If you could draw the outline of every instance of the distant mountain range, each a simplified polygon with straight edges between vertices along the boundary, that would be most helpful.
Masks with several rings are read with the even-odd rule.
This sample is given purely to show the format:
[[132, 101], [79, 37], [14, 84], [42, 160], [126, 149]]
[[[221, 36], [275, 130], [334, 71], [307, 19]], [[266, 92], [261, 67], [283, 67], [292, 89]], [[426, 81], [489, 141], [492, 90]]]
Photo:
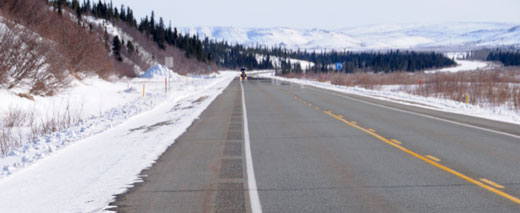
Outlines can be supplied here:
[[306, 49], [367, 50], [404, 49], [453, 50], [467, 50], [485, 47], [510, 46], [520, 47], [520, 24], [500, 23], [458, 23], [436, 24], [425, 25], [421, 24], [377, 25], [356, 27], [334, 30], [312, 29], [296, 29], [283, 27], [267, 28], [208, 27], [199, 27], [183, 28], [184, 32], [214, 39], [253, 46], [257, 44], [262, 44], [270, 46], [280, 45], [293, 49]]

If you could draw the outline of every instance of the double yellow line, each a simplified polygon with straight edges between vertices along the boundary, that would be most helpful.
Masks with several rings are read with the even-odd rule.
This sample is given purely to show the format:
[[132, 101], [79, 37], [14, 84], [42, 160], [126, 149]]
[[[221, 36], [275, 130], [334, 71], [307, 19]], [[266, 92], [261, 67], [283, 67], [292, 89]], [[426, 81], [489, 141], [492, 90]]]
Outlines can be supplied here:
[[[498, 189], [497, 188], [503, 189], [504, 187], [500, 185], [486, 179], [482, 178], [479, 181], [450, 168], [439, 163], [438, 164], [438, 159], [432, 156], [431, 155], [432, 159], [430, 159], [402, 146], [400, 142], [394, 139], [389, 140], [378, 134], [372, 129], [367, 129], [360, 126], [355, 122], [345, 120], [342, 115], [337, 115], [327, 110], [319, 110], [319, 108], [314, 108], [352, 127], [362, 131], [400, 150], [413, 156], [430, 164], [434, 166], [450, 173], [458, 177], [476, 185], [496, 194], [503, 197], [508, 199], [517, 204], [520, 204], [520, 199], [505, 192]], [[305, 103], [307, 103], [306, 101], [298, 97], [294, 96], [296, 100], [299, 100]], [[490, 185], [487, 185], [482, 182], [484, 182]], [[491, 186], [497, 187], [495, 188]]]

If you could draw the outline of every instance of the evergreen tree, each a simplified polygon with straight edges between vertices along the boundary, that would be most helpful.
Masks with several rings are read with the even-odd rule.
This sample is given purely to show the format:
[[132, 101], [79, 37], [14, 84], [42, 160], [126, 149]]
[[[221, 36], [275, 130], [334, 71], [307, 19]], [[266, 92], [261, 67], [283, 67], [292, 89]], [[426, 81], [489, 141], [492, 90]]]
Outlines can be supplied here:
[[55, 3], [55, 8], [56, 8], [59, 15], [62, 15], [62, 9], [64, 2], [64, 0], [56, 0]]
[[487, 58], [488, 61], [497, 61], [501, 62], [504, 66], [520, 66], [520, 51], [507, 51], [495, 50], [490, 53]]
[[127, 7], [127, 11], [126, 14], [127, 14], [126, 18], [126, 22], [132, 26], [135, 27], [137, 26], [136, 23], [133, 13], [133, 11], [129, 8], [131, 7]]
[[126, 12], [124, 5], [121, 5], [119, 17], [120, 20], [125, 21], [126, 21], [126, 15], [127, 17]]
[[131, 41], [127, 41], [127, 49], [129, 54], [132, 55], [135, 50], [135, 47]]
[[155, 30], [155, 17], [154, 12], [152, 9], [150, 20], [149, 29], [149, 33], [153, 33]]
[[82, 13], [80, 5], [78, 1], [79, 0], [74, 0], [72, 1], [72, 5], [71, 5], [73, 10], [75, 11], [77, 19], [79, 20], [77, 21], [81, 20], [81, 15]]
[[115, 36], [113, 39], [112, 46], [112, 50], [115, 57], [118, 61], [123, 61], [123, 59], [121, 55], [121, 49], [122, 45], [120, 40], [118, 36]]
[[91, 11], [91, 4], [90, 0], [86, 0], [88, 1], [84, 1], [82, 8], [82, 13], [86, 13]]

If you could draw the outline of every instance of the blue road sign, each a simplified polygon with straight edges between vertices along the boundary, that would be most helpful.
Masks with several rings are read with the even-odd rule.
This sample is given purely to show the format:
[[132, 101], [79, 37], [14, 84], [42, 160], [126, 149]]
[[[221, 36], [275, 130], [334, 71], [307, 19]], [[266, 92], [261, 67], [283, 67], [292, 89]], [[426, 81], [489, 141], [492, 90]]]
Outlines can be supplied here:
[[336, 70], [341, 70], [342, 68], [342, 64], [340, 63], [336, 63]]

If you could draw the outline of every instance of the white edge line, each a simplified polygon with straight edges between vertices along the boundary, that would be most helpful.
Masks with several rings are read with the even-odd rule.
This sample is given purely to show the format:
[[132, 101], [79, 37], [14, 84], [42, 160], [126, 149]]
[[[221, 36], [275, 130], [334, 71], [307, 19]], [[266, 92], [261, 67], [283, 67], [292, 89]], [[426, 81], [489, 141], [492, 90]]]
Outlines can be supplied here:
[[251, 151], [249, 134], [248, 125], [247, 112], [245, 100], [245, 94], [242, 82], [240, 83], [242, 94], [243, 119], [245, 151], [246, 157], [246, 163], [248, 182], [248, 190], [250, 202], [252, 213], [262, 213], [261, 203], [260, 203], [257, 186], [256, 181], [253, 164], [252, 156]]
[[[307, 85], [295, 82], [287, 81], [288, 82], [302, 85], [307, 86], [309, 86], [310, 89], [318, 91], [325, 92], [329, 94], [359, 102], [365, 103], [371, 105], [380, 107], [396, 111], [402, 112], [419, 116], [446, 122], [458, 125], [472, 128], [481, 130], [511, 137], [518, 139], [520, 139], [519, 135], [512, 134], [500, 131], [490, 129], [476, 126], [459, 122], [436, 117], [419, 113], [407, 111], [374, 103], [362, 100], [355, 98], [349, 97], [345, 95], [341, 94], [336, 94], [335, 92], [341, 93], [343, 92], [333, 91], [326, 88], [315, 88], [317, 87], [311, 85]], [[285, 81], [287, 80], [279, 79], [273, 79], [276, 80], [280, 80]], [[393, 101], [389, 101], [387, 102], [391, 102]], [[384, 101], [386, 100], [381, 100]]]
[[[459, 122], [445, 119], [432, 116], [414, 112], [412, 112], [391, 107], [386, 106], [361, 100], [343, 95], [337, 94], [327, 91], [326, 92], [333, 95], [360, 102], [380, 107], [397, 111], [411, 114], [419, 116], [437, 120], [446, 122], [462, 126], [473, 128], [490, 132], [503, 135], [508, 136], [515, 138], [520, 139], [520, 136], [500, 131], [490, 129], [476, 126]], [[317, 89], [311, 88], [315, 91]]]

